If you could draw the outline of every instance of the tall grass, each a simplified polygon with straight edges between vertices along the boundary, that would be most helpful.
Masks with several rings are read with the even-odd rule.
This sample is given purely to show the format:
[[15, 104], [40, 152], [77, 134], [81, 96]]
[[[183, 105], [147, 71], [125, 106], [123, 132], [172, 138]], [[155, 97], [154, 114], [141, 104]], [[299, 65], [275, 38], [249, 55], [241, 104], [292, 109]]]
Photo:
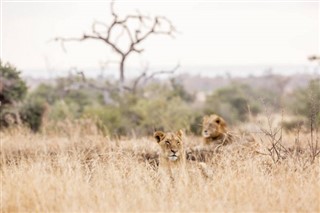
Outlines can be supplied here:
[[[159, 148], [152, 138], [138, 138], [113, 140], [97, 133], [91, 134], [82, 131], [72, 130], [77, 134], [34, 134], [23, 128], [19, 128], [1, 132], [1, 157], [0, 161], [1, 175], [1, 212], [97, 212], [166, 211], [193, 212], [197, 211], [266, 212], [276, 211], [299, 212], [320, 212], [320, 181], [319, 174], [320, 162], [318, 157], [312, 164], [308, 160], [308, 154], [302, 155], [298, 157], [290, 156], [276, 163], [267, 155], [252, 155], [244, 151], [240, 153], [234, 152], [229, 148], [217, 154], [207, 165], [214, 170], [213, 178], [205, 178], [199, 174], [190, 171], [185, 180], [176, 180], [172, 182], [158, 174], [156, 169], [140, 157], [140, 153], [155, 152]], [[201, 139], [196, 137], [188, 137], [185, 142], [189, 146], [200, 143]], [[302, 144], [304, 136], [300, 134], [300, 141]]]

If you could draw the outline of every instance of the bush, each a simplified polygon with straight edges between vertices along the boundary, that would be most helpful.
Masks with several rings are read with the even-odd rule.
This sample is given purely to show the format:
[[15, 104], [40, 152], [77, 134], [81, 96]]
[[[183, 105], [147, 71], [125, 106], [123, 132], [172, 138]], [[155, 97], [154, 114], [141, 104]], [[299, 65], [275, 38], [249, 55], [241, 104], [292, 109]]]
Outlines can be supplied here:
[[55, 101], [59, 100], [59, 89], [51, 85], [45, 84], [40, 84], [33, 92], [29, 94], [28, 99], [36, 99], [40, 100], [49, 104], [54, 104]]
[[0, 59], [0, 100], [1, 104], [0, 107], [4, 105], [10, 104], [14, 104], [15, 103], [23, 100], [27, 93], [27, 88], [26, 83], [22, 80], [20, 76], [20, 72], [13, 66], [8, 63], [4, 64], [3, 64]]
[[184, 101], [190, 103], [194, 101], [195, 99], [194, 95], [189, 94], [186, 90], [183, 85], [178, 82], [173, 78], [169, 80], [170, 81], [172, 89], [171, 94], [170, 92], [169, 97], [179, 97]]
[[95, 106], [89, 107], [85, 110], [84, 115], [86, 117], [92, 118], [100, 120], [99, 125], [103, 124], [111, 135], [126, 135], [132, 133], [139, 135], [151, 135], [155, 129], [160, 130], [177, 130], [181, 128], [190, 130], [190, 122], [192, 119], [192, 108], [189, 107], [187, 102], [182, 99], [179, 95], [173, 95], [173, 89], [167, 86], [156, 84], [151, 84], [145, 88], [142, 93], [137, 95], [129, 93], [123, 93], [117, 105]]
[[0, 107], [0, 129], [2, 128], [6, 128], [11, 126], [16, 125], [21, 123], [20, 116], [17, 108], [10, 107], [6, 106], [2, 107]]
[[212, 95], [208, 96], [205, 106], [205, 113], [207, 114], [216, 113], [220, 115], [226, 119], [230, 123], [236, 120], [244, 121], [248, 120], [249, 110], [252, 115], [257, 115], [261, 110], [261, 105], [258, 100], [261, 98], [260, 93], [251, 88], [250, 86], [242, 84], [235, 84], [230, 86], [216, 90]]
[[19, 103], [23, 100], [27, 93], [27, 88], [26, 83], [22, 80], [20, 76], [20, 72], [13, 66], [8, 63], [4, 64], [0, 61], [0, 128], [7, 127], [13, 124], [20, 124], [19, 107]]
[[193, 134], [197, 135], [201, 135], [202, 127], [201, 129], [203, 117], [205, 115], [202, 111], [198, 111], [194, 110], [193, 116], [191, 116], [190, 123], [190, 130]]
[[310, 122], [310, 118], [311, 119], [313, 123], [319, 126], [320, 124], [320, 79], [314, 79], [312, 80], [311, 80], [306, 88], [301, 88], [294, 91], [291, 97], [288, 101], [288, 105], [291, 110], [292, 113], [301, 115], [308, 119]]
[[47, 107], [46, 108], [46, 103], [38, 99], [34, 100], [30, 100], [30, 99], [24, 103], [20, 111], [21, 119], [25, 125], [26, 124], [32, 130], [35, 132], [39, 131], [42, 123], [43, 117], [43, 115]]
[[123, 116], [121, 112], [120, 108], [111, 106], [98, 106], [94, 107], [88, 107], [84, 112], [83, 117], [88, 118], [90, 118], [97, 121], [97, 126], [101, 132], [102, 131], [104, 134], [113, 135], [125, 135], [126, 133], [126, 125], [123, 121]]
[[[41, 125], [42, 120], [39, 116], [43, 114], [43, 106], [50, 106], [50, 112], [48, 115], [48, 119], [55, 122], [59, 121], [63, 121], [67, 119], [71, 120], [81, 118], [86, 107], [96, 104], [100, 105], [99, 104], [99, 94], [96, 92], [84, 87], [80, 87], [77, 81], [74, 80], [71, 75], [71, 77], [63, 78], [56, 79], [55, 84], [51, 85], [43, 84], [39, 85], [33, 92], [28, 95], [25, 108], [24, 110], [24, 114], [28, 114], [28, 116], [24, 115], [25, 119], [29, 126], [32, 126], [32, 129], [39, 129], [38, 125]], [[34, 117], [25, 111], [34, 112]], [[35, 107], [32, 111], [31, 107]]]
[[160, 130], [171, 130], [186, 129], [190, 129], [189, 124], [190, 118], [192, 115], [191, 110], [186, 103], [182, 101], [179, 97], [173, 98], [170, 101], [166, 100], [166, 97], [159, 97], [152, 99], [140, 99], [136, 105], [132, 107], [132, 112], [134, 112], [139, 119], [138, 126], [138, 132], [141, 134], [148, 134], [152, 133], [155, 129]]
[[[74, 80], [72, 76], [67, 78], [61, 78], [57, 80], [55, 85], [41, 85], [27, 97], [26, 105], [23, 112], [24, 116], [24, 120], [33, 130], [37, 131], [41, 124], [42, 120], [41, 116], [44, 112], [43, 105], [50, 105], [50, 112], [47, 117], [50, 121], [57, 122], [67, 120], [72, 120], [86, 118], [96, 121], [96, 124], [100, 131], [113, 136], [127, 135], [132, 133], [138, 135], [152, 134], [155, 129], [160, 130], [177, 130], [182, 128], [187, 130], [191, 130], [191, 125], [195, 120], [192, 107], [190, 107], [194, 99], [193, 96], [188, 93], [183, 86], [172, 80], [167, 84], [150, 83], [136, 92], [128, 91], [118, 91], [116, 85], [105, 85], [104, 91], [100, 89], [104, 86], [99, 82], [89, 79], [91, 85], [100, 85], [95, 89], [85, 83]], [[104, 96], [106, 91], [110, 91], [108, 98], [111, 100], [106, 101]]]

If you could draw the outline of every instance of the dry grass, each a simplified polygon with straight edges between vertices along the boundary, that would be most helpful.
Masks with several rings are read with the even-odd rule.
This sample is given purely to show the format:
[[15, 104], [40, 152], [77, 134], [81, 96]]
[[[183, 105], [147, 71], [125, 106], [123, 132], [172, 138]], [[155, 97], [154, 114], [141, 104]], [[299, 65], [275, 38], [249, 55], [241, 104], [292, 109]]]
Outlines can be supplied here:
[[[156, 211], [193, 212], [197, 211], [242, 212], [272, 212], [276, 211], [297, 212], [319, 212], [320, 183], [319, 174], [320, 163], [318, 158], [312, 165], [308, 159], [308, 154], [290, 156], [276, 163], [267, 155], [250, 155], [242, 151], [240, 155], [229, 150], [216, 155], [208, 164], [215, 172], [213, 179], [206, 179], [196, 173], [192, 173], [183, 180], [176, 180], [174, 184], [161, 177], [154, 168], [144, 161], [139, 160], [137, 153], [142, 152], [152, 152], [157, 150], [157, 146], [152, 138], [147, 138], [124, 140], [111, 140], [99, 134], [85, 134], [79, 131], [74, 135], [49, 134], [33, 134], [22, 128], [1, 133], [1, 212], [108, 212]], [[188, 143], [199, 143], [200, 138], [188, 137]], [[299, 141], [303, 141], [302, 135]]]

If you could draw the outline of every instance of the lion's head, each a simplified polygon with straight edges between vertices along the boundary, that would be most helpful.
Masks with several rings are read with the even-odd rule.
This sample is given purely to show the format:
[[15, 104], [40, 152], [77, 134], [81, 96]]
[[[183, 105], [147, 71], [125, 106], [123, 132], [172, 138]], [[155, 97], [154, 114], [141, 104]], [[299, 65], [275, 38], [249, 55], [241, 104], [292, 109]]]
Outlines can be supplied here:
[[171, 132], [167, 132], [165, 133], [161, 131], [157, 131], [154, 133], [154, 137], [161, 148], [161, 157], [167, 160], [168, 161], [175, 162], [179, 161], [185, 157], [184, 154], [183, 144], [182, 137], [183, 133], [180, 129], [177, 133]]
[[214, 140], [218, 140], [224, 137], [225, 133], [227, 133], [227, 125], [224, 119], [219, 116], [215, 114], [213, 114], [209, 116], [204, 116], [202, 126], [202, 136], [206, 139]]

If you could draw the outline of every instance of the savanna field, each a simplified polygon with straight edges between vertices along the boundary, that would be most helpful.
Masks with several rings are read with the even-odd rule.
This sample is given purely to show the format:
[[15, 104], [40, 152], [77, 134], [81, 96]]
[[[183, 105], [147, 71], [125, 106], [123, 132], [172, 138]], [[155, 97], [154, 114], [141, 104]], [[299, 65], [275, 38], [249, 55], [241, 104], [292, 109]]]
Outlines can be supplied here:
[[34, 1], [30, 0], [16, 1], [0, 0], [0, 184], [0, 213], [55, 212], [59, 213], [102, 212], [230, 212], [238, 213], [265, 212], [303, 212], [320, 213], [320, 82], [319, 21], [320, 5], [318, 1], [194, 1], [124, 1], [120, 0], [94, 1]]
[[[85, 126], [65, 126], [64, 131], [44, 131], [36, 134], [27, 129], [20, 127], [5, 130], [1, 132], [1, 212], [145, 212], [151, 211], [190, 212], [320, 212], [320, 183], [319, 172], [320, 164], [319, 157], [312, 158], [312, 150], [310, 144], [310, 133], [283, 133], [282, 143], [284, 147], [292, 147], [286, 150], [278, 149], [281, 153], [278, 160], [276, 152], [268, 152], [272, 146], [272, 137], [265, 132], [253, 133], [260, 146], [258, 154], [232, 144], [216, 153], [206, 164], [214, 171], [213, 177], [207, 178], [196, 172], [190, 172], [179, 180], [171, 181], [162, 177], [157, 172], [156, 155], [159, 148], [152, 136], [137, 138], [133, 137], [111, 138], [106, 136], [89, 124]], [[192, 147], [200, 144], [202, 140], [200, 136], [194, 136], [187, 134], [183, 141], [185, 147]], [[314, 133], [313, 143], [319, 139], [319, 133]], [[277, 140], [280, 135], [274, 134], [273, 138]]]

